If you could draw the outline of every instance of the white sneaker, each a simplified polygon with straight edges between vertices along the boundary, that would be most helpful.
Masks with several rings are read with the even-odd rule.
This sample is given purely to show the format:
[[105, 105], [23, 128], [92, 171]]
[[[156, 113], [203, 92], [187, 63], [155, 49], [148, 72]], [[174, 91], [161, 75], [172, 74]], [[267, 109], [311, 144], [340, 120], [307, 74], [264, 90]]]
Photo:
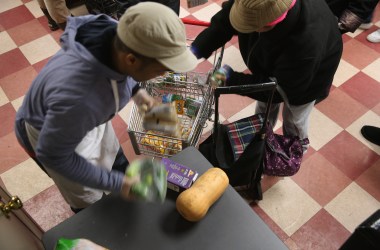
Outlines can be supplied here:
[[366, 30], [370, 29], [372, 25], [371, 21], [370, 23], [362, 23], [359, 27], [359, 29]]
[[367, 40], [373, 43], [380, 43], [380, 29], [378, 29], [367, 36]]

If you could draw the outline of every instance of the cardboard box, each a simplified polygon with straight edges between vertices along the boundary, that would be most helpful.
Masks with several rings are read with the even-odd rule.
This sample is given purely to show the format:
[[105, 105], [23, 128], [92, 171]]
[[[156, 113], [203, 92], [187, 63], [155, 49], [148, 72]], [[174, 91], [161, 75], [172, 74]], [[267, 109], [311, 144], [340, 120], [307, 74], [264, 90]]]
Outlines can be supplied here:
[[168, 188], [177, 192], [181, 192], [191, 187], [191, 186], [198, 176], [198, 172], [191, 169], [183, 165], [173, 161], [167, 158], [163, 158], [162, 163], [164, 164], [167, 171], [167, 186]]

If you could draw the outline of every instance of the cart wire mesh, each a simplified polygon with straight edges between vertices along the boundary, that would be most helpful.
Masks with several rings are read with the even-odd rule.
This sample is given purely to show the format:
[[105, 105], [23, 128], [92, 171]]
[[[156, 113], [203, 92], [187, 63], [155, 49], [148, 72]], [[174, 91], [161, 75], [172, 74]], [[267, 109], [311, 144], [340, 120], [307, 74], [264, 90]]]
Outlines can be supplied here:
[[161, 102], [162, 98], [170, 94], [179, 96], [184, 100], [191, 100], [200, 103], [199, 110], [193, 115], [188, 115], [186, 105], [182, 114], [177, 114], [181, 125], [181, 138], [177, 138], [159, 133], [155, 131], [145, 131], [142, 124], [144, 120], [138, 111], [137, 105], [133, 105], [129, 123], [128, 132], [134, 149], [136, 154], [141, 154], [159, 157], [168, 157], [177, 153], [189, 146], [194, 146], [198, 143], [207, 119], [209, 119], [211, 112], [211, 108], [213, 100], [213, 92], [209, 80], [211, 72], [207, 73], [193, 72], [189, 72], [182, 74], [171, 73], [178, 78], [158, 77], [152, 80], [140, 83], [141, 87], [145, 88], [149, 94], [157, 100], [157, 102]]

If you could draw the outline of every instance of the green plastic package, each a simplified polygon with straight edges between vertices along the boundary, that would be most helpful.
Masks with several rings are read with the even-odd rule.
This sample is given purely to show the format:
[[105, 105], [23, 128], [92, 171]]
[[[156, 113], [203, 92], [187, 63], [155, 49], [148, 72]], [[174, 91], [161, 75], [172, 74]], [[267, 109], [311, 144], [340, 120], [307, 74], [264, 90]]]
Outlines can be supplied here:
[[167, 186], [167, 174], [165, 166], [159, 161], [157, 161], [151, 158], [145, 158], [143, 159], [135, 160], [129, 165], [126, 171], [126, 175], [129, 177], [140, 175], [140, 182], [133, 184], [131, 188], [131, 191], [134, 196], [141, 199], [145, 201], [154, 202], [164, 202], [166, 196]]
[[72, 239], [60, 238], [57, 242], [56, 246], [54, 250], [75, 250], [73, 249], [80, 250], [89, 250], [87, 249], [96, 250], [105, 250], [107, 249], [102, 246], [98, 245], [95, 243], [89, 240], [85, 239]]

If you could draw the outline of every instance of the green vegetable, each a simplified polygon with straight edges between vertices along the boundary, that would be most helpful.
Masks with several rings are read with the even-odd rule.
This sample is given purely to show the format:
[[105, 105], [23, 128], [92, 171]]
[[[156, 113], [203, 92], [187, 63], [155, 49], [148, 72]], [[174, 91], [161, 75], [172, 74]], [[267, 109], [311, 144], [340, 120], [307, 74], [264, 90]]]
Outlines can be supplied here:
[[161, 162], [146, 158], [146, 159], [137, 160], [132, 162], [126, 171], [126, 176], [131, 177], [140, 176], [140, 182], [136, 183], [131, 187], [131, 191], [135, 196], [147, 201], [159, 201], [163, 202], [166, 196], [167, 181], [166, 178], [166, 171], [165, 167]]

